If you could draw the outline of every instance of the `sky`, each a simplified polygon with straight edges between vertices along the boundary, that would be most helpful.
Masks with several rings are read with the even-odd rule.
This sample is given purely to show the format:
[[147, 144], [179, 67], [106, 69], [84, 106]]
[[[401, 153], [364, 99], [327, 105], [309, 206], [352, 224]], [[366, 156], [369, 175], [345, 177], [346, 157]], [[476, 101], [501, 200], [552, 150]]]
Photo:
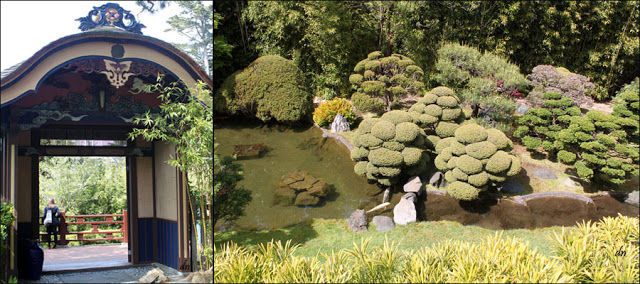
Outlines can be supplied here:
[[136, 19], [147, 27], [142, 30], [143, 35], [154, 37], [170, 43], [185, 43], [189, 40], [175, 32], [163, 32], [170, 27], [166, 22], [168, 18], [179, 13], [182, 9], [174, 3], [151, 16], [148, 12], [140, 13], [142, 9], [132, 1], [118, 1], [106, 0], [104, 1], [0, 1], [0, 62], [2, 71], [30, 57], [43, 47], [53, 41], [65, 36], [82, 32], [79, 28], [80, 22], [74, 19], [87, 16], [94, 6], [98, 7], [109, 2], [117, 3], [125, 10], [129, 10]]

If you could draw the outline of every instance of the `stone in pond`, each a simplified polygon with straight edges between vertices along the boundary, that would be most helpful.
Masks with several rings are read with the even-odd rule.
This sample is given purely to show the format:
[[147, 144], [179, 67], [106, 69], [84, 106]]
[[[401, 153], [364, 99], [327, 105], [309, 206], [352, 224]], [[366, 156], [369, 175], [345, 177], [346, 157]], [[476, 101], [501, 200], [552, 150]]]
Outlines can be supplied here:
[[535, 176], [542, 179], [557, 179], [557, 177], [551, 170], [544, 168], [540, 168], [534, 172], [534, 176]]
[[417, 194], [421, 194], [424, 187], [421, 180], [418, 176], [414, 176], [409, 179], [409, 180], [403, 187], [404, 192], [409, 192]]
[[498, 188], [501, 192], [513, 194], [520, 194], [524, 193], [525, 190], [523, 186], [516, 182], [512, 180], [508, 180], [498, 185]]
[[318, 179], [309, 175], [306, 175], [303, 180], [290, 184], [288, 186], [293, 189], [298, 190], [306, 190], [310, 188], [317, 182], [318, 182]]
[[279, 187], [289, 187], [287, 186], [293, 183], [297, 181], [291, 178], [285, 178], [279, 185]]
[[238, 145], [234, 145], [234, 150], [233, 154], [237, 156], [238, 157], [251, 157], [258, 156], [264, 152], [266, 150], [268, 150], [268, 145], [264, 143], [263, 143], [258, 144]]
[[393, 212], [394, 214], [393, 221], [397, 224], [402, 225], [406, 225], [412, 222], [416, 222], [416, 218], [417, 214], [416, 213], [415, 204], [411, 201], [405, 198], [401, 198], [398, 204], [394, 208]]
[[319, 197], [323, 197], [327, 195], [329, 192], [330, 187], [325, 181], [319, 180], [311, 187], [307, 190], [311, 195]]
[[339, 114], [336, 114], [336, 115], [332, 124], [331, 125], [331, 131], [336, 133], [350, 130], [350, 128], [349, 124], [346, 119]]
[[352, 231], [357, 232], [368, 231], [367, 226], [367, 221], [365, 213], [366, 212], [362, 209], [358, 209], [353, 212], [349, 218], [347, 222], [347, 223], [349, 227]]
[[295, 200], [295, 205], [300, 206], [315, 206], [320, 200], [318, 197], [314, 196], [307, 192], [302, 192], [297, 195], [297, 196]]
[[438, 188], [440, 187], [444, 187], [444, 176], [441, 171], [437, 171], [437, 172], [433, 174], [429, 181], [429, 184], [433, 186]]
[[394, 229], [395, 225], [393, 221], [390, 217], [384, 216], [374, 216], [372, 222], [376, 227], [376, 231], [383, 232], [388, 231]]
[[296, 199], [296, 195], [295, 191], [289, 188], [279, 188], [275, 190], [274, 195], [274, 202], [273, 200], [274, 205], [276, 204], [280, 204], [284, 206], [288, 206], [293, 204], [295, 199]]

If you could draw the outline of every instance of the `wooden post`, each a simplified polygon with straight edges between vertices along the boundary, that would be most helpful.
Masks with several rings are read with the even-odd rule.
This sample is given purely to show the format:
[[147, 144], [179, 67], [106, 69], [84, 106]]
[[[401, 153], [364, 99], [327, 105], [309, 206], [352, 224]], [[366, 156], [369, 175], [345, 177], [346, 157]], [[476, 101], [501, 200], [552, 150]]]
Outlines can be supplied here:
[[70, 242], [66, 240], [66, 236], [68, 232], [67, 230], [66, 217], [65, 212], [63, 211], [61, 211], [60, 225], [59, 230], [59, 244], [62, 245], [66, 245]]
[[122, 228], [124, 240], [123, 242], [126, 243], [128, 243], [128, 217], [127, 210], [123, 210], [123, 221]]

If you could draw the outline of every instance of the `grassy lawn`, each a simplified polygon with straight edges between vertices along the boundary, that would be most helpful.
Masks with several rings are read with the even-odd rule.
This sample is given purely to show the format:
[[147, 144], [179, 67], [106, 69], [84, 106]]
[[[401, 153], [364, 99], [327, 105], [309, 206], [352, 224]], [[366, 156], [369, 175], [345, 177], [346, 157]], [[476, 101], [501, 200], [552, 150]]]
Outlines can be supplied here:
[[[377, 232], [374, 225], [370, 224], [368, 232], [360, 233], [354, 233], [347, 226], [346, 220], [322, 219], [316, 219], [308, 224], [304, 224], [282, 229], [263, 231], [238, 231], [214, 232], [214, 242], [217, 247], [230, 240], [251, 249], [256, 248], [257, 244], [268, 242], [272, 239], [284, 242], [291, 239], [293, 243], [297, 243], [301, 245], [293, 255], [309, 257], [315, 256], [318, 252], [323, 253], [353, 248], [353, 243], [360, 244], [361, 239], [371, 238], [370, 246], [382, 246], [386, 238], [399, 244], [399, 249], [407, 251], [416, 251], [425, 246], [429, 247], [448, 240], [454, 241], [458, 240], [476, 243], [501, 231], [496, 231], [473, 226], [464, 226], [456, 222], [446, 221], [424, 222], [412, 223], [406, 226], [397, 226], [393, 230], [385, 232]], [[528, 242], [530, 247], [547, 256], [552, 255], [552, 243], [549, 237], [555, 232], [560, 233], [564, 227], [550, 227], [532, 230], [523, 229], [509, 230], [502, 230], [504, 237], [510, 236], [520, 238], [524, 243]], [[573, 230], [572, 226], [564, 229]]]

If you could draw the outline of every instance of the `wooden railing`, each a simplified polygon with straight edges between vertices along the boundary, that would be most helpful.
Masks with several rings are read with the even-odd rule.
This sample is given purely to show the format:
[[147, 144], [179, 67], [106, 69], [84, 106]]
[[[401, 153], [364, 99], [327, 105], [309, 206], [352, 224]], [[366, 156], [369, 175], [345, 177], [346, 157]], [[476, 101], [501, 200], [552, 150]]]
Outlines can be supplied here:
[[[71, 241], [87, 242], [96, 241], [118, 240], [124, 243], [128, 243], [128, 236], [127, 232], [128, 222], [128, 217], [127, 210], [123, 210], [122, 214], [85, 215], [66, 215], [65, 212], [61, 212], [60, 223], [58, 231], [59, 239], [58, 244], [62, 245], [66, 245]], [[89, 232], [68, 232], [68, 225], [91, 225], [94, 229]], [[102, 224], [122, 224], [121, 230], [101, 231], [98, 230], [98, 225]], [[83, 235], [93, 235], [96, 234], [107, 234], [106, 238], [101, 238], [85, 239]], [[46, 233], [40, 233], [41, 239], [43, 242], [48, 241], [48, 234]], [[94, 218], [105, 218], [104, 221], [88, 221], [85, 219], [92, 219]], [[77, 235], [77, 239], [67, 239], [67, 235]], [[113, 233], [122, 233], [123, 237], [113, 237]], [[114, 217], [122, 217], [122, 221], [114, 221]], [[73, 218], [76, 222], [67, 222], [67, 218]], [[39, 224], [43, 227], [43, 223]]]

